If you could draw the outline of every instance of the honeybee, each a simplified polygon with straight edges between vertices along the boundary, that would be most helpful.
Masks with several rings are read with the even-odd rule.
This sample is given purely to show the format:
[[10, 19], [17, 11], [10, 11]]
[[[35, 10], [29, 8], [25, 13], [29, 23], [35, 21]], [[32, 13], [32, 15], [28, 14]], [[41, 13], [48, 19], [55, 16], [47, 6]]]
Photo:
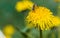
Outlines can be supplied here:
[[34, 4], [32, 8], [32, 10], [34, 10], [39, 6], [36, 4]]

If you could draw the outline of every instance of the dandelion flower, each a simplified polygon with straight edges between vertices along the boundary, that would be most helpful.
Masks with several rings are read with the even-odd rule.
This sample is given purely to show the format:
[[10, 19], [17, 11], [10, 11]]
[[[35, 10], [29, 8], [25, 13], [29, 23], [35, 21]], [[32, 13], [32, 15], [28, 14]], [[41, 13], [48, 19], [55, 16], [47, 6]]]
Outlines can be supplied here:
[[19, 12], [23, 11], [27, 9], [31, 10], [32, 6], [33, 6], [33, 2], [29, 1], [25, 0], [27, 1], [21, 1], [17, 2], [15, 7], [18, 12]]
[[28, 27], [38, 27], [38, 29], [45, 30], [47, 30], [55, 26], [58, 26], [60, 23], [60, 21], [58, 17], [54, 16], [52, 12], [51, 13], [50, 9], [48, 9], [45, 7], [39, 7], [35, 8], [35, 9], [30, 11], [27, 16], [25, 20], [28, 25]]
[[8, 35], [12, 35], [14, 32], [14, 27], [12, 25], [8, 25], [4, 27], [3, 30], [4, 34], [7, 36]]

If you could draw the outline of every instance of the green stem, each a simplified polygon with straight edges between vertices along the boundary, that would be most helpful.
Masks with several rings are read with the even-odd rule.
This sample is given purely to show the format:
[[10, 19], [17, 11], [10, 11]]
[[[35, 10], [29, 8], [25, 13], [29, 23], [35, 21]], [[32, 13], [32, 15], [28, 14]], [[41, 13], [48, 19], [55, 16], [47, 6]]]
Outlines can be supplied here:
[[40, 38], [44, 38], [42, 36], [42, 30], [40, 28]]

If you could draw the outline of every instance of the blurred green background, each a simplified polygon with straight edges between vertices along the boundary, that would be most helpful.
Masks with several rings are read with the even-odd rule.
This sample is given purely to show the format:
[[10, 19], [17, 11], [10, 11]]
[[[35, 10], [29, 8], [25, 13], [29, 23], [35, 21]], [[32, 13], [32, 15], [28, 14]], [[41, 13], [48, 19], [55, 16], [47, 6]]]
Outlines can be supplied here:
[[[15, 27], [18, 27], [22, 32], [25, 32], [27, 28], [26, 27], [24, 22], [24, 19], [26, 15], [29, 12], [29, 10], [26, 10], [20, 13], [17, 12], [15, 8], [16, 2], [21, 1], [21, 0], [0, 0], [0, 30], [2, 30], [5, 25], [10, 24], [14, 25]], [[59, 6], [60, 2], [56, 2], [55, 0], [30, 0], [40, 6], [44, 6], [48, 8], [53, 12], [54, 15], [58, 15], [59, 14], [60, 15], [60, 12], [59, 11], [60, 11], [60, 8], [57, 7]], [[51, 30], [43, 31], [43, 38], [58, 38], [58, 37], [60, 38], [59, 36], [60, 36], [59, 34], [60, 34], [60, 31], [59, 30], [60, 28], [57, 28], [58, 30], [55, 31], [55, 30], [50, 31]], [[39, 31], [33, 28], [32, 29], [30, 29], [30, 32], [27, 33], [30, 37], [27, 38], [39, 38], [41, 36], [39, 35]], [[12, 38], [26, 38], [21, 34], [21, 32], [16, 29], [16, 33], [15, 32]], [[54, 37], [51, 36], [53, 35]], [[53, 34], [51, 35], [51, 34]], [[52, 31], [53, 31], [53, 32]], [[59, 33], [59, 34], [58, 34]], [[58, 37], [57, 36], [58, 36]]]

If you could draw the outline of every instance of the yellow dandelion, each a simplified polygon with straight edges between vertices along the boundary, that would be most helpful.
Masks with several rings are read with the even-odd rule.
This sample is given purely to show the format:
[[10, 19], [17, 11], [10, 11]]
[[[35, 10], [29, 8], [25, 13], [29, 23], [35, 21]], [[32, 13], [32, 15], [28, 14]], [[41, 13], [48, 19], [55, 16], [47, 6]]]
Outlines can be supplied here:
[[15, 7], [18, 12], [19, 12], [23, 11], [27, 9], [31, 10], [33, 5], [33, 2], [29, 1], [25, 0], [27, 1], [21, 1], [17, 2]]
[[13, 34], [14, 32], [14, 27], [12, 25], [8, 25], [4, 27], [3, 30], [4, 34], [7, 36], [8, 34], [8, 36]]
[[48, 9], [45, 7], [38, 7], [33, 10], [29, 12], [25, 20], [27, 23], [29, 28], [30, 27], [38, 27], [38, 29], [45, 30], [47, 30], [55, 26], [58, 26], [60, 23], [60, 22], [59, 18], [54, 16], [52, 12], [51, 13], [50, 9]]

